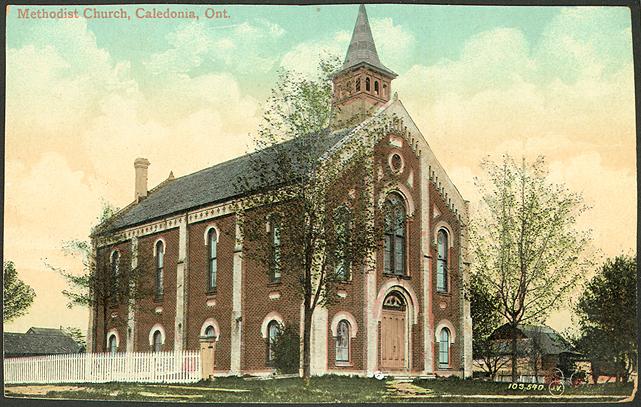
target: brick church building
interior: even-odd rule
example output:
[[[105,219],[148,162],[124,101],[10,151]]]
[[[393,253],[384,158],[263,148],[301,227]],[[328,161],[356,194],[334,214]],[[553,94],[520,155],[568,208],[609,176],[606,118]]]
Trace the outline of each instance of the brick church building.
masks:
[[[371,375],[379,371],[401,376],[472,376],[472,337],[469,305],[461,291],[468,274],[467,233],[468,202],[463,199],[391,86],[396,74],[380,62],[365,9],[361,4],[347,54],[340,72],[334,76],[335,97],[346,111],[361,114],[363,120],[382,114],[402,119],[403,129],[380,135],[374,147],[382,158],[376,165],[389,167],[395,175],[395,182],[377,186],[378,201],[388,201],[405,219],[401,227],[385,236],[384,246],[376,256],[376,272],[353,273],[337,292],[338,299],[334,304],[314,310],[311,343],[311,374]],[[108,307],[108,321],[125,320],[126,324],[109,323],[103,330],[100,310],[94,309],[91,314],[87,349],[96,352],[145,352],[199,349],[204,338],[216,345],[213,363],[215,375],[272,375],[270,343],[280,324],[301,325],[301,299],[291,286],[269,278],[269,273],[243,258],[243,245],[233,204],[239,195],[230,184],[234,174],[241,174],[249,164],[246,155],[182,177],[168,179],[151,190],[147,189],[148,160],[135,159],[135,201],[120,211],[92,236],[98,263],[112,271],[148,263],[150,281],[154,282],[156,293],[133,304]],[[348,131],[335,131],[334,144],[358,136],[358,126]]]

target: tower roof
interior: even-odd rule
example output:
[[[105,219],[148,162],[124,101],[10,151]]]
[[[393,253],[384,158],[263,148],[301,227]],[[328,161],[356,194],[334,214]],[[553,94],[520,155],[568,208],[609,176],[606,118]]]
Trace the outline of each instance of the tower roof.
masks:
[[[362,64],[369,65],[393,77],[398,75],[386,67],[380,62],[372,34],[364,4],[360,4],[359,10],[356,22],[349,47],[341,70],[353,68]]]

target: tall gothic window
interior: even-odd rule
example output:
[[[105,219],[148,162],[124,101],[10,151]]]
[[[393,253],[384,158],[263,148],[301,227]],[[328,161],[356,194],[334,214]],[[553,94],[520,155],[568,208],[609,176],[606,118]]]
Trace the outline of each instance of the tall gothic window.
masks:
[[[379,95],[379,83],[380,82],[376,81],[374,83],[374,91],[376,95]]]
[[[119,268],[120,260],[120,255],[117,250],[112,253],[111,258],[110,267],[111,265],[111,298],[115,305],[120,300],[119,295],[119,288],[120,280],[119,276],[120,272]]]
[[[280,282],[281,274],[281,222],[280,217],[276,215],[272,215],[269,222],[270,226],[271,254],[270,277],[272,282]]]
[[[368,91],[369,92],[371,87],[370,86],[370,79],[368,76],[365,81],[365,85],[366,91]]]
[[[438,230],[437,239],[437,291],[442,292],[448,292],[448,251],[449,245],[447,232],[443,229]]]
[[[403,200],[397,193],[393,193],[387,196],[384,208],[385,212],[385,228],[384,251],[384,272],[390,274],[405,275],[405,253],[406,249],[405,244],[406,212]]]
[[[351,266],[349,249],[351,234],[351,214],[349,209],[344,206],[339,206],[334,212],[334,224],[336,236],[336,257],[337,261],[336,266],[336,276],[339,281],[348,281],[350,277],[350,266]]]
[[[439,344],[439,367],[449,367],[450,360],[449,356],[450,344],[450,332],[448,328],[442,328],[440,333]]]
[[[350,334],[350,326],[348,320],[341,320],[338,324],[337,328],[336,345],[336,357],[335,355],[336,362],[349,362]]]
[[[360,78],[357,78],[355,82],[355,89],[357,92],[361,90],[361,85]]]
[[[208,259],[208,292],[213,292],[216,290],[217,282],[217,235],[216,230],[213,228],[208,231],[208,244],[209,248]]]
[[[156,299],[161,299],[163,295],[163,286],[164,282],[163,278],[164,270],[164,249],[165,251],[164,245],[162,241],[158,241],[156,244],[156,260],[155,291]]]
[[[268,365],[270,365],[274,362],[275,354],[274,349],[277,338],[281,331],[281,327],[278,321],[273,320],[268,323],[268,334],[267,353],[267,357]]]

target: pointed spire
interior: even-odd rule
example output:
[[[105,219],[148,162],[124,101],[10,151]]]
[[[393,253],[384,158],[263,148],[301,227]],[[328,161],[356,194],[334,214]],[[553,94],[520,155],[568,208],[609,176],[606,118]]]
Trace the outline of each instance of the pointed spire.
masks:
[[[387,74],[396,77],[395,73],[386,67],[380,62],[366,12],[365,5],[361,4],[349,47],[342,68],[344,70],[362,64],[367,64],[382,71]]]
[[[167,180],[173,180],[175,178],[173,173],[173,169],[172,171],[171,169],[168,177]]]

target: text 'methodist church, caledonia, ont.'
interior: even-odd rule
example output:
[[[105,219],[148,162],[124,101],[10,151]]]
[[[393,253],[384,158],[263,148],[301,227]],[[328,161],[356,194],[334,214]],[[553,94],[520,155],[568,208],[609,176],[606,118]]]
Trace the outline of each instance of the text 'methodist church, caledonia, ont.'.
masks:
[[[402,376],[472,376],[472,343],[469,304],[461,291],[470,265],[467,260],[467,204],[440,165],[427,142],[392,89],[395,73],[380,62],[365,9],[361,4],[344,64],[334,78],[335,97],[344,108],[370,116],[387,115],[402,119],[403,129],[381,134],[372,148],[378,149],[376,167],[392,170],[394,181],[374,188],[380,202],[387,201],[405,220],[393,231],[385,230],[384,246],[375,254],[376,270],[354,272],[336,290],[337,300],[327,306],[317,308],[313,315],[311,345],[311,374],[373,375],[377,372]],[[204,340],[214,345],[213,375],[268,375],[274,372],[270,342],[280,325],[301,326],[301,296],[292,285],[272,278],[266,271],[243,257],[243,239],[238,239],[239,229],[233,204],[238,195],[229,183],[249,165],[247,155],[182,177],[168,179],[149,191],[147,187],[147,159],[135,159],[135,201],[117,214],[93,236],[98,266],[113,270],[149,263],[149,278],[155,282],[155,293],[129,304],[109,306],[106,330],[102,325],[102,309],[92,309],[87,349],[96,352],[145,352],[200,349]],[[359,136],[357,127],[337,134],[336,141]],[[266,225],[267,233],[279,225]]]

